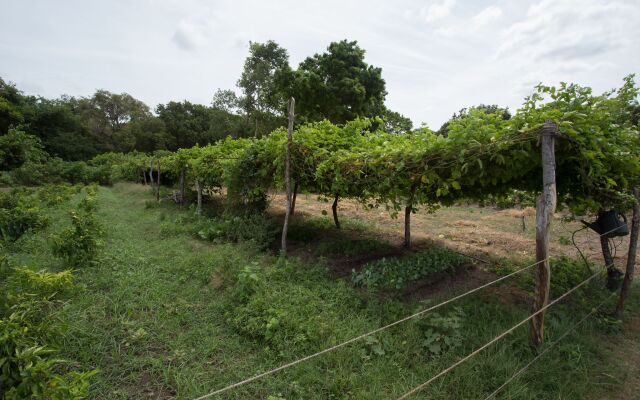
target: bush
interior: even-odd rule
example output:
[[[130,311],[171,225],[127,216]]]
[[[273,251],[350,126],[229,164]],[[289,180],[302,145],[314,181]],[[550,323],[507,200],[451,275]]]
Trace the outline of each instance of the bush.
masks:
[[[388,288],[401,289],[405,283],[417,280],[432,274],[442,272],[452,272],[455,268],[464,264],[467,260],[462,256],[443,248],[434,248],[427,251],[415,254],[404,258],[382,259],[371,262],[366,264],[361,271],[357,272],[354,270],[352,273],[352,282],[355,286],[359,286],[373,288]]]
[[[53,206],[61,204],[71,199],[74,194],[78,193],[80,186],[74,186],[67,183],[61,184],[47,184],[37,189],[37,196],[40,202],[48,206]]]
[[[9,241],[15,241],[28,231],[42,229],[48,224],[48,220],[39,208],[34,205],[32,199],[14,189],[11,193],[0,193],[0,238]]]
[[[4,395],[3,399],[40,399],[71,400],[86,398],[90,378],[97,371],[83,372],[65,372],[65,361],[56,358],[57,351],[51,344],[61,335],[59,323],[50,317],[62,294],[70,290],[73,286],[71,271],[52,273],[44,271],[36,272],[26,267],[12,268],[3,286],[2,313],[0,317],[0,392]]]
[[[250,242],[255,244],[259,249],[264,250],[273,244],[279,229],[273,222],[262,215],[258,214],[250,214],[252,215],[230,217],[225,219],[210,219],[197,225],[197,236],[203,239],[213,241]]]
[[[81,201],[78,206],[78,211],[70,213],[71,219],[71,226],[51,238],[51,245],[54,256],[61,258],[67,266],[77,268],[92,263],[95,259],[100,243],[99,237],[102,233],[101,227],[93,214],[96,206],[96,187],[88,187],[87,194]]]

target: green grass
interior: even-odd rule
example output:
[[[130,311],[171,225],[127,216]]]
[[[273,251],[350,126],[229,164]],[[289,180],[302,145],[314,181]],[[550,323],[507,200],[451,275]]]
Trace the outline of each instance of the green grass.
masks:
[[[99,190],[97,216],[106,233],[97,265],[76,271],[76,280],[83,288],[66,303],[59,315],[68,326],[61,345],[63,356],[80,369],[98,368],[101,372],[92,379],[91,398],[108,399],[143,398],[171,398],[190,399],[389,323],[426,306],[421,303],[408,303],[381,297],[352,287],[348,282],[331,279],[322,265],[306,265],[295,258],[285,262],[257,249],[252,243],[213,243],[193,238],[198,221],[190,217],[192,211],[172,205],[144,207],[152,193],[133,185],[120,185]],[[464,316],[458,329],[450,335],[463,337],[458,345],[435,355],[428,349],[430,329],[439,328],[431,317],[408,322],[341,349],[217,397],[221,399],[266,398],[273,395],[286,399],[394,399],[528,315],[528,307],[501,303],[495,294],[483,292],[455,304]],[[520,399],[582,399],[602,385],[619,386],[625,373],[618,366],[608,364],[599,340],[616,340],[618,326],[600,317],[590,320],[514,382],[497,398]],[[528,346],[528,328],[524,327],[416,395],[415,399],[482,399],[534,356]],[[18,263],[56,270],[62,266],[52,257],[47,244],[47,236],[68,226],[65,204],[50,210],[51,224],[45,231],[22,238],[12,257]],[[590,296],[552,308],[547,321],[547,339],[552,340],[591,309],[603,292],[595,288]],[[636,293],[629,304],[634,313],[640,308]],[[445,306],[438,314],[446,318],[454,308]]]

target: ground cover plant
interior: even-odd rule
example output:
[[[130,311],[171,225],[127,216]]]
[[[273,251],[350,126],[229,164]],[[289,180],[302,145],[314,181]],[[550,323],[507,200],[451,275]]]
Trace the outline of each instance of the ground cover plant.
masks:
[[[194,211],[164,202],[153,208],[144,207],[150,192],[143,186],[121,184],[112,189],[100,188],[95,216],[105,228],[105,246],[98,255],[99,264],[76,271],[74,281],[80,287],[59,310],[59,317],[67,321],[67,330],[60,338],[60,358],[73,360],[76,371],[100,371],[90,379],[89,398],[192,398],[256,373],[329,346],[405,316],[451,294],[441,293],[423,303],[387,299],[352,286],[351,282],[333,279],[319,260],[317,265],[308,265],[296,259],[283,261],[258,249],[251,241],[238,243],[210,242],[194,236],[199,220],[192,217]],[[512,292],[509,285],[467,299],[434,315],[426,316],[265,380],[237,389],[222,398],[395,398],[527,315],[529,306],[501,302],[503,294]],[[607,376],[590,367],[606,358],[601,342],[602,338],[623,334],[603,316],[591,320],[547,358],[509,386],[504,398],[556,397],[583,399],[597,390],[593,377],[613,388],[620,387],[626,372],[614,363],[606,365]],[[533,356],[527,345],[528,331],[523,328],[420,395],[425,399],[481,398],[497,386]],[[564,303],[550,313],[547,329],[551,341],[600,301],[602,291],[595,285],[583,301]],[[25,242],[25,249],[12,254],[13,261],[53,268],[64,267],[52,257],[48,247]],[[51,219],[69,224],[67,212],[78,206],[72,200],[61,210],[52,210]],[[46,244],[49,227],[32,239]],[[184,228],[161,232],[161,226],[169,222]],[[639,300],[633,297],[632,310]]]

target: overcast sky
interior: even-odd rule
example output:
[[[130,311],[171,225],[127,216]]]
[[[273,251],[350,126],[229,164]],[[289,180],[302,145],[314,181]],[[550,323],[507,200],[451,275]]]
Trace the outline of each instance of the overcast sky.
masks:
[[[248,50],[248,42],[274,40],[289,51],[293,68],[307,56],[324,51],[330,42],[343,39],[356,40],[366,51],[366,62],[382,68],[388,91],[387,106],[413,119],[416,126],[423,122],[436,129],[454,112],[463,107],[481,103],[500,104],[515,110],[537,82],[556,84],[563,80],[591,86],[598,92],[619,86],[625,74],[640,72],[640,0],[575,0],[492,1],[434,0],[365,1],[191,0],[77,0],[0,0],[0,77],[15,83],[27,93],[55,97],[63,94],[89,96],[98,88],[128,93],[154,107],[171,100],[187,100],[208,105],[216,88],[234,88]]]

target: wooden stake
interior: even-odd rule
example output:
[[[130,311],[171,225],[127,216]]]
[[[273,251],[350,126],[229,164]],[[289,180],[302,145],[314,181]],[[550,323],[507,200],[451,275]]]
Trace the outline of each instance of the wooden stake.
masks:
[[[637,247],[640,228],[640,188],[636,187],[634,190],[634,195],[636,199],[633,209],[633,213],[627,261],[626,266],[626,272],[622,286],[619,300],[616,309],[615,314],[618,319],[622,319],[624,310],[624,306],[630,290],[634,275],[636,264]]]
[[[414,184],[411,190],[411,193],[407,201],[405,209],[404,232],[404,246],[406,249],[410,249],[412,245],[411,234],[411,215],[413,208],[412,206],[416,188]]]
[[[197,214],[200,215],[202,214],[202,186],[200,185],[200,181],[196,178],[195,183],[197,194]]]
[[[160,191],[161,173],[161,169],[160,160],[158,160],[157,163],[157,172],[156,183],[157,181],[156,188],[156,199],[159,203],[160,199]]]
[[[539,263],[536,272],[536,278],[535,297],[533,305],[533,313],[537,312],[548,304],[550,284],[549,239],[550,226],[556,209],[557,199],[555,165],[555,138],[557,134],[557,126],[551,121],[545,121],[541,136],[541,144],[543,179],[543,191],[537,202],[536,217],[536,259]],[[531,341],[533,347],[539,348],[544,340],[544,322],[545,312],[540,312],[531,321]]]
[[[335,225],[337,229],[341,229],[341,226],[338,218],[337,209],[339,199],[339,195],[336,195],[334,199],[334,201],[332,205],[332,212]]]
[[[291,208],[291,215],[293,216],[294,214],[296,202],[297,195],[298,189],[298,182],[296,181],[294,185],[292,201]]]
[[[180,180],[179,184],[180,188],[180,200],[179,202],[182,207],[185,203],[185,177],[186,171],[185,173],[185,169],[184,165],[181,169],[180,176]]]
[[[292,195],[290,173],[291,151],[293,130],[294,118],[295,99],[292,97],[290,100],[288,114],[288,126],[287,141],[285,159],[285,185],[287,201],[287,206],[285,212],[285,217],[282,234],[281,245],[281,255],[286,258],[287,248],[287,235],[290,215],[292,211]]]

